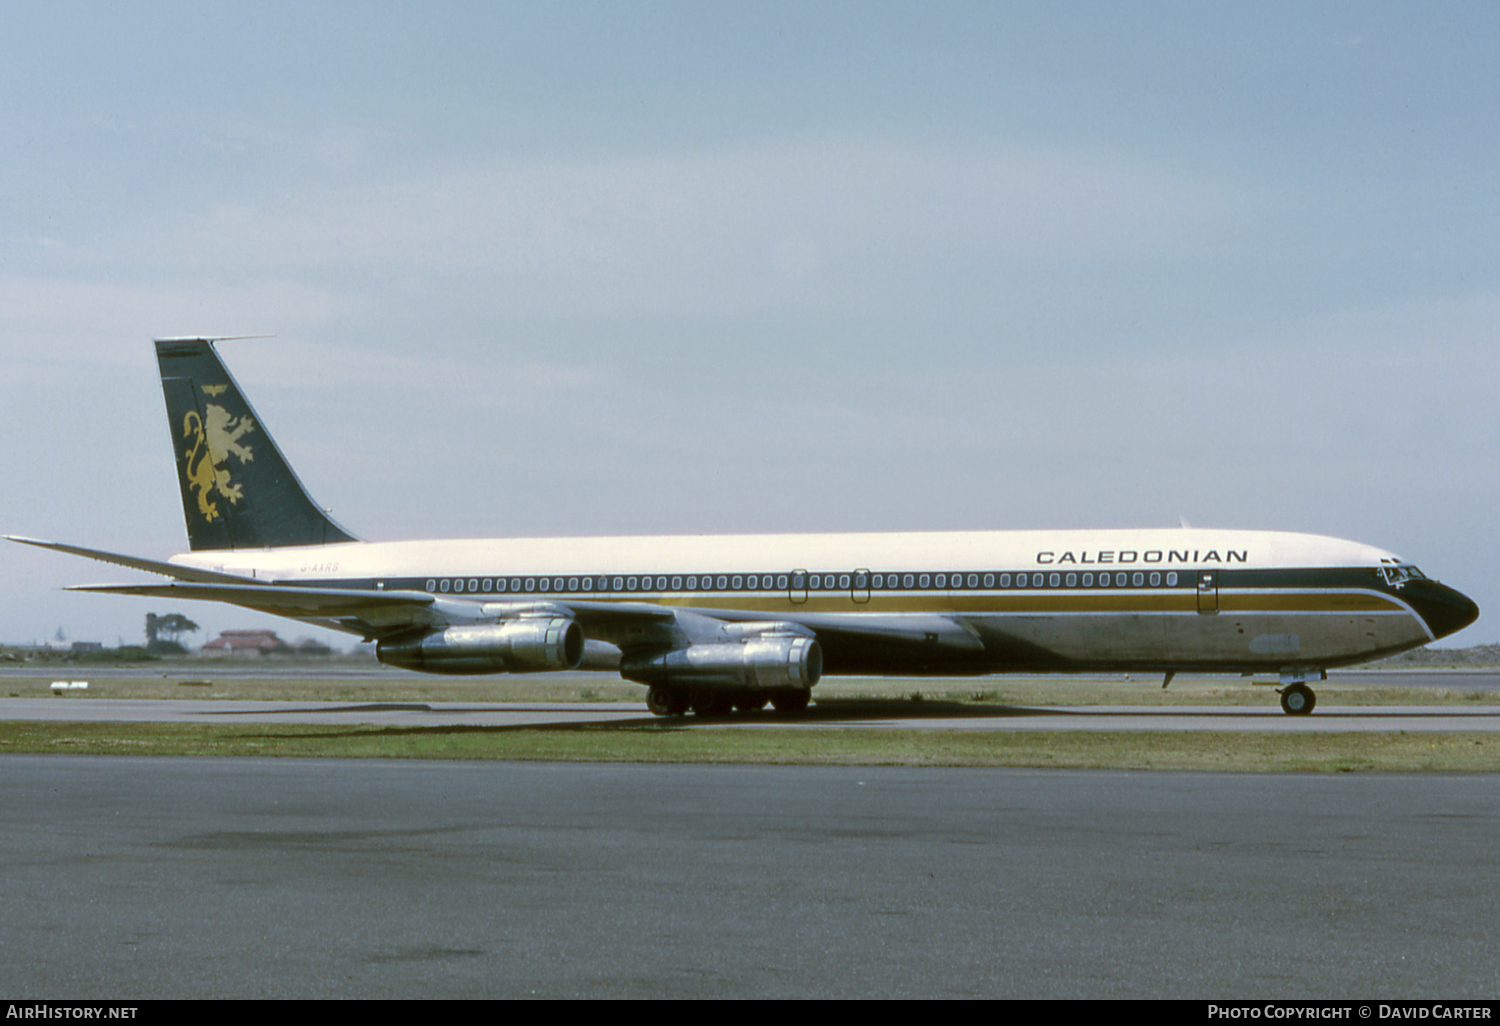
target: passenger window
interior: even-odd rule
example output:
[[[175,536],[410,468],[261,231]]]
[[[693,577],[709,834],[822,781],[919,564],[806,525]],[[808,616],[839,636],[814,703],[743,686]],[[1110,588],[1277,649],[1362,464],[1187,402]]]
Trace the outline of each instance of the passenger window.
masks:
[[[1077,583],[1077,573],[1069,573],[1066,577],[1066,585],[1069,589],[1075,587]]]
[[[984,577],[984,588],[993,588],[995,579],[993,574],[986,574]]]

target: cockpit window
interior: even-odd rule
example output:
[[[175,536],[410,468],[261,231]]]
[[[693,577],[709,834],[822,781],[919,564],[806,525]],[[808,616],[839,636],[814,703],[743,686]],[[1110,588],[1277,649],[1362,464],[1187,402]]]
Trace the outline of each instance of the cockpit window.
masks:
[[[1377,571],[1388,586],[1399,587],[1409,581],[1414,580],[1424,579],[1424,575],[1415,565],[1407,564],[1384,564]]]

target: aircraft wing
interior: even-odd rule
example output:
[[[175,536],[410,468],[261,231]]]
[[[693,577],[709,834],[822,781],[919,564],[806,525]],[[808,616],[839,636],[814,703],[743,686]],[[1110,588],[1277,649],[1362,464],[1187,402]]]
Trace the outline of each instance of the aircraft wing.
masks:
[[[423,592],[288,586],[283,584],[252,584],[241,578],[230,578],[234,583],[184,581],[167,584],[125,585],[79,585],[66,590],[179,600],[202,600],[223,602],[266,613],[315,622],[372,639],[415,628],[448,626],[526,615],[572,616],[583,626],[607,636],[629,631],[654,633],[675,623],[674,611],[643,603],[475,601],[442,597]]]
[[[135,585],[86,585],[71,587],[70,591],[117,594],[168,599],[220,601],[271,614],[298,619],[336,620],[342,628],[351,632],[372,636],[417,626],[433,626],[446,622],[434,608],[434,596],[416,592],[376,592],[360,590],[246,584],[241,578],[233,584],[185,582],[169,584]]]
[[[961,620],[934,614],[849,617],[834,615],[778,615],[730,609],[688,610],[654,604],[556,600],[485,601],[412,591],[384,591],[251,583],[238,578],[234,583],[180,581],[162,584],[76,586],[67,590],[177,600],[217,601],[332,628],[374,640],[418,630],[552,616],[574,619],[592,640],[609,643],[624,652],[663,651],[740,636],[737,625],[765,627],[771,623],[796,624],[809,635],[816,636],[833,659],[844,665],[861,665],[872,656],[918,667],[940,655],[950,659],[983,654],[984,645]]]
[[[240,576],[85,547],[9,535],[10,540],[174,578],[171,583],[130,585],[79,585],[67,590],[180,600],[217,601],[340,630],[373,640],[415,629],[433,629],[522,617],[563,616],[576,620],[589,637],[615,645],[624,651],[676,648],[702,641],[721,640],[730,624],[753,622],[793,623],[816,635],[837,663],[854,663],[870,652],[919,665],[941,651],[950,656],[983,653],[984,645],[961,619],[934,614],[861,615],[857,617],[719,609],[689,610],[649,603],[551,599],[538,601],[490,600],[437,595],[415,591],[379,591],[260,582]]]

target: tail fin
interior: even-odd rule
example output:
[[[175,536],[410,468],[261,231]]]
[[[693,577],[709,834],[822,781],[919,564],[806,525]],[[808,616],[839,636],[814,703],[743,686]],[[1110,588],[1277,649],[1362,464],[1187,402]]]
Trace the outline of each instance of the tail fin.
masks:
[[[213,339],[173,339],[155,340],[191,550],[207,550],[316,545],[356,541],[314,503],[257,417],[213,347]]]

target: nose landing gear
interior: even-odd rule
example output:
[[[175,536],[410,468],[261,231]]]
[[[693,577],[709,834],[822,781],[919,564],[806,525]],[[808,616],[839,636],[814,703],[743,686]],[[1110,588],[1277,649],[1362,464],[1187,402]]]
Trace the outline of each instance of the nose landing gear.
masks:
[[[1316,697],[1314,692],[1304,684],[1299,682],[1278,690],[1283,711],[1289,715],[1306,715],[1312,712],[1316,704]]]
[[[1277,689],[1283,711],[1289,715],[1309,715],[1316,705],[1316,696],[1306,682],[1310,680],[1327,680],[1326,670],[1303,670],[1283,670],[1280,675],[1281,687]]]

